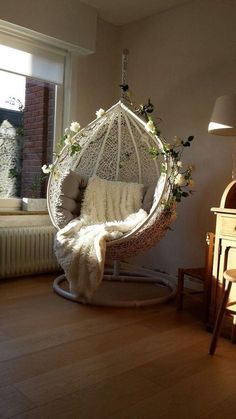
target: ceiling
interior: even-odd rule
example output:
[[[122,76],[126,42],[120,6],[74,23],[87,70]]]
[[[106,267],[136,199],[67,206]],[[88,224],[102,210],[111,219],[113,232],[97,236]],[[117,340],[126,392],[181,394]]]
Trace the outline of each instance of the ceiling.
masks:
[[[135,21],[164,11],[182,4],[189,2],[193,0],[81,0],[82,2],[93,6],[98,10],[98,14],[102,19],[115,25],[122,25],[130,23]]]

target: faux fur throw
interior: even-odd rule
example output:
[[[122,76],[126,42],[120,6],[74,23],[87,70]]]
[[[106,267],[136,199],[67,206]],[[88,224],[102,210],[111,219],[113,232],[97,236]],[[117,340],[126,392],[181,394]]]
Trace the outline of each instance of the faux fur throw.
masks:
[[[147,214],[141,207],[143,185],[135,183],[114,182],[101,179],[93,176],[90,180],[86,189],[80,217],[72,221],[65,227],[58,232],[55,241],[55,250],[58,261],[64,270],[70,286],[70,292],[78,296],[88,302],[102,281],[104,268],[106,248],[106,241],[114,240],[121,237],[125,233],[132,230],[146,218]]]

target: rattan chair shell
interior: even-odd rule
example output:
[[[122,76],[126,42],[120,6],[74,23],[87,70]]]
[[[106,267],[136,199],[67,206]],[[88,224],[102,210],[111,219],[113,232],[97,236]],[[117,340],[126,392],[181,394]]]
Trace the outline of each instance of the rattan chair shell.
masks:
[[[172,159],[164,153],[157,159],[153,159],[150,154],[150,149],[155,148],[163,151],[164,139],[146,131],[146,122],[131,109],[124,101],[120,100],[100,117],[78,132],[76,140],[81,146],[81,152],[71,155],[69,146],[65,146],[55,162],[54,171],[49,177],[47,196],[48,209],[53,225],[58,229],[61,223],[59,210],[61,189],[62,182],[71,169],[86,178],[96,175],[104,179],[127,182],[138,182],[147,186],[156,183],[152,208],[146,219],[136,228],[119,239],[107,243],[107,249],[106,256],[108,260],[118,261],[145,251],[154,246],[165,234],[171,221],[171,211],[167,211],[163,204],[171,198],[170,178],[174,167]],[[65,278],[61,277],[54,284],[54,288],[60,295],[73,300],[78,300],[60,288],[59,284]],[[170,291],[166,299],[173,295],[175,288],[168,284]],[[141,302],[130,302],[130,306],[145,305]],[[116,266],[116,273],[113,277],[119,280],[120,275],[117,271],[117,262]],[[159,299],[155,299],[147,304],[157,303]],[[119,302],[110,304],[120,306]],[[101,304],[110,305],[107,301]],[[134,277],[139,280],[139,274]],[[127,277],[131,278],[131,272]]]

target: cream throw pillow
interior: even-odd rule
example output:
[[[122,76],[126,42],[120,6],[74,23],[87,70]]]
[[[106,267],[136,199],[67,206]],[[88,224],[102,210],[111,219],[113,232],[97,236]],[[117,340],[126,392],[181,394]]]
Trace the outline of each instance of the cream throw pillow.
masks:
[[[142,207],[143,188],[143,184],[114,181],[109,181],[96,176],[91,178],[90,178],[85,192],[80,215],[86,217],[87,221],[93,223],[101,223],[111,221],[118,221],[123,220],[131,214],[136,212]]]

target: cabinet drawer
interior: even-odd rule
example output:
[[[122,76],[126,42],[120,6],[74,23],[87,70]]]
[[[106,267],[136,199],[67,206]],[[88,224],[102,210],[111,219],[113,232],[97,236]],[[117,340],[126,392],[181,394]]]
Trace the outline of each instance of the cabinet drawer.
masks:
[[[236,236],[236,218],[234,217],[221,217],[220,230],[220,235]]]

